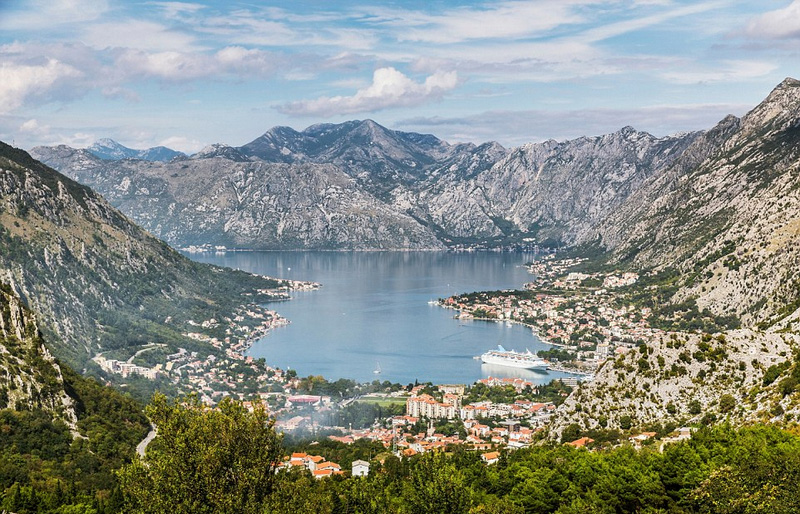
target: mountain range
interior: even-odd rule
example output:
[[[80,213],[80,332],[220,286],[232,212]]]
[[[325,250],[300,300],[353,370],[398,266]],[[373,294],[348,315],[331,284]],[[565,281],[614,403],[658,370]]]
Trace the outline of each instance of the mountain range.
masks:
[[[745,396],[755,414],[761,401],[776,404],[784,412],[794,412],[784,392],[800,366],[784,365],[770,384],[762,377],[789,356],[797,327],[800,308],[800,80],[786,79],[742,119],[729,115],[709,130],[658,138],[628,127],[608,135],[529,144],[509,151],[496,143],[452,145],[431,136],[389,130],[369,120],[313,126],[301,132],[278,126],[245,146],[213,145],[192,156],[160,162],[133,159],[103,160],[87,151],[60,146],[34,148],[33,155],[99,191],[135,221],[174,246],[209,243],[252,248],[377,249],[439,248],[532,242],[566,245],[594,258],[593,265],[637,270],[644,276],[641,294],[650,295],[653,308],[667,305],[675,320],[703,311],[743,328],[710,342],[697,335],[650,344],[641,357],[628,356],[600,369],[595,380],[567,402],[559,424],[597,420],[609,404],[596,399],[616,395],[640,400],[617,404],[638,420],[663,418],[670,403],[686,410],[688,396],[703,396],[705,405],[713,406],[721,393]],[[191,316],[179,314],[179,305],[201,305],[218,290],[239,295],[258,280],[193,265],[137,227],[88,188],[62,176],[17,149],[0,146],[0,210],[3,280],[39,313],[65,354],[86,356],[116,345],[133,344],[119,337],[120,329],[144,327],[163,338],[165,311],[186,323]],[[641,382],[622,375],[647,360],[650,394],[624,396]],[[706,370],[708,348],[727,352],[729,359]],[[678,375],[666,367],[671,365],[688,368]],[[221,285],[234,275],[236,287]],[[684,354],[691,350],[692,361],[686,367]],[[166,339],[181,337],[178,329]]]
[[[431,135],[394,131],[369,120],[311,126],[301,132],[278,126],[239,148],[216,143],[189,157],[163,162],[100,159],[90,151],[63,146],[34,148],[31,155],[98,191],[147,230],[176,247],[205,244],[262,249],[437,249],[460,246],[489,247],[535,241],[555,245],[568,244],[623,201],[646,180],[668,165],[692,143],[699,133],[660,138],[626,127],[612,134],[563,142],[549,141],[527,145],[510,151],[496,143],[451,145]]]
[[[101,159],[108,160],[133,159],[139,159],[149,161],[163,161],[165,162],[177,157],[185,157],[184,153],[161,146],[154,147],[142,150],[131,149],[111,139],[105,138],[97,141],[86,149],[90,153]]]
[[[509,151],[496,143],[451,145],[433,136],[389,130],[370,120],[314,125],[301,132],[279,126],[240,148],[214,144],[193,156],[164,163],[139,160],[101,160],[89,152],[61,146],[34,148],[33,155],[99,192],[150,232],[177,247],[206,244],[263,249],[421,249],[530,243],[577,246],[607,254],[611,263],[642,269],[671,270],[682,277],[674,298],[721,316],[736,316],[748,324],[793,323],[798,316],[788,306],[800,305],[798,230],[795,220],[800,219],[800,200],[797,195],[800,130],[800,82],[788,77],[742,119],[728,116],[711,129],[659,138],[629,127],[601,136],[527,144]]]

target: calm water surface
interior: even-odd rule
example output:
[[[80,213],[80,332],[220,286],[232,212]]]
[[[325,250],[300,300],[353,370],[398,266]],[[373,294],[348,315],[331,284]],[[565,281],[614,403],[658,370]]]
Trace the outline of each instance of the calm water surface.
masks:
[[[190,256],[197,260],[277,277],[321,282],[319,291],[294,293],[292,301],[269,304],[292,322],[289,326],[276,329],[253,345],[248,355],[264,357],[270,365],[296,370],[300,376],[321,375],[331,380],[343,377],[363,382],[376,379],[397,382],[471,383],[486,376],[521,377],[541,384],[568,375],[557,372],[537,372],[484,365],[472,358],[499,344],[522,351],[527,347],[532,351],[548,348],[528,328],[514,324],[455,320],[455,311],[428,304],[430,300],[470,291],[518,288],[531,277],[521,265],[534,259],[535,255],[517,253],[370,252],[230,252],[223,254],[202,254]],[[379,366],[381,374],[373,373]]]

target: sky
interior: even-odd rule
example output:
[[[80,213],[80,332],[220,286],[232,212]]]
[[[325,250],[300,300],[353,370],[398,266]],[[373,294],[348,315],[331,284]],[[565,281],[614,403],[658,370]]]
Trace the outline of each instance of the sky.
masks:
[[[235,1],[0,0],[0,140],[25,149],[38,145],[64,144],[81,148],[108,137],[134,149],[162,145],[192,154],[212,142],[241,146],[280,124],[300,130],[314,124],[369,118],[392,129],[433,134],[451,143],[496,141],[508,147],[550,139],[563,140],[612,132],[629,125],[657,136],[709,128],[728,114],[744,115],[786,77],[800,78],[800,0],[625,0],[399,1],[355,0]]]

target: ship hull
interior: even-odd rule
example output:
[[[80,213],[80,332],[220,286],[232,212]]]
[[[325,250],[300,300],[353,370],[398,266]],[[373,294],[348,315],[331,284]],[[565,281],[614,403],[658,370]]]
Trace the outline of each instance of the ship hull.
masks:
[[[486,364],[498,365],[503,366],[521,369],[539,370],[543,370],[547,368],[548,364],[545,360],[535,361],[527,361],[523,359],[512,359],[488,353],[481,355],[481,361]]]

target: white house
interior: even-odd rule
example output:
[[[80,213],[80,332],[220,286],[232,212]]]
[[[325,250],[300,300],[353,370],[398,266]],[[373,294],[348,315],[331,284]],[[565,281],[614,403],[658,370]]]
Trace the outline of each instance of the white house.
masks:
[[[368,476],[370,464],[368,462],[361,460],[356,460],[352,462],[352,470],[351,474],[353,477],[362,476]]]

